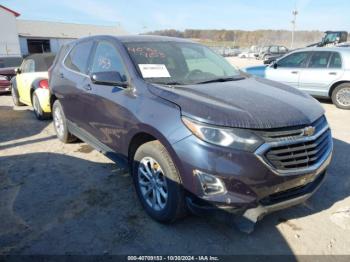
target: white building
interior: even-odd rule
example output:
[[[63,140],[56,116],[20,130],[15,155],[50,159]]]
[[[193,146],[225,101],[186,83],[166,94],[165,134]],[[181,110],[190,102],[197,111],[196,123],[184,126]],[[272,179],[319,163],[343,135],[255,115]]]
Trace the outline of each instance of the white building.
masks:
[[[16,18],[21,15],[1,5],[0,6],[0,56],[8,55],[27,55],[33,53],[52,52],[56,53],[62,44],[71,40],[86,36],[95,35],[124,35],[127,33],[119,26],[102,26],[81,24],[54,22],[40,21],[22,20]]]
[[[17,23],[16,16],[17,18],[20,14],[5,7],[1,5],[0,6],[0,56],[9,55],[7,56],[16,55],[20,55],[20,47],[18,34],[17,29]]]

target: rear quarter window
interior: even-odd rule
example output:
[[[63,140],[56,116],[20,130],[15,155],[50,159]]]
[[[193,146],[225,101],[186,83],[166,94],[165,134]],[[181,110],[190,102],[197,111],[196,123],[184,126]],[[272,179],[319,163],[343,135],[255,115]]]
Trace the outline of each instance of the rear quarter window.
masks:
[[[79,44],[75,45],[66,58],[64,62],[65,66],[70,69],[76,72],[86,74],[87,72],[88,65],[88,61],[90,56],[93,43],[92,41],[86,41],[88,42],[77,43]]]
[[[339,53],[333,52],[329,66],[329,68],[342,68],[342,61],[341,57]]]

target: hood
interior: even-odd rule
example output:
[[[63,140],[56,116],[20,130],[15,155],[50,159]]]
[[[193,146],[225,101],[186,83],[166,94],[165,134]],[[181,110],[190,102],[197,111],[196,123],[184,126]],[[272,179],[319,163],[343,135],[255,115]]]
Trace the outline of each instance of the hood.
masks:
[[[303,125],[309,125],[323,115],[324,111],[319,102],[310,96],[294,88],[270,80],[251,77],[236,81],[170,87],[153,84],[149,86],[152,93],[176,104],[181,108],[181,114],[202,122],[215,125],[240,128],[263,129],[287,127]]]

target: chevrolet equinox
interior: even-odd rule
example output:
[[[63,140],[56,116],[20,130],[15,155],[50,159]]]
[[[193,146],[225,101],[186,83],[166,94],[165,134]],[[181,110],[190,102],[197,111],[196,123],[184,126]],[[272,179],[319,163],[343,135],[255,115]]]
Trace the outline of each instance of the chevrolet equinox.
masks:
[[[326,175],[326,169],[330,162],[333,148],[331,132],[321,106],[314,98],[290,86],[246,75],[233,67],[223,58],[205,46],[182,39],[152,36],[93,36],[71,42],[63,46],[49,71],[49,82],[54,125],[58,139],[65,143],[71,142],[78,138],[88,143],[101,152],[114,159],[129,165],[137,194],[144,209],[154,219],[161,222],[171,222],[186,214],[186,209],[193,212],[222,211],[255,222],[267,213],[301,203],[311,196],[319,187]]]

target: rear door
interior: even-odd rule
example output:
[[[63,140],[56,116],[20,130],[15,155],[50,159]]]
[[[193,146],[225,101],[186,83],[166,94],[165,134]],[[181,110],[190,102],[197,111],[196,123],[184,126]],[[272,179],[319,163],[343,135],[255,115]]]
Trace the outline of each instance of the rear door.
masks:
[[[317,96],[328,97],[329,91],[330,86],[335,82],[341,78],[343,74],[342,65],[342,60],[340,55],[338,52],[322,51],[315,51],[317,52],[312,52],[312,56],[309,60],[307,67],[300,75],[300,89],[312,95]]]
[[[92,53],[94,42],[93,40],[79,42],[73,46],[66,56],[63,62],[63,66],[59,66],[55,74],[58,79],[55,79],[55,83],[60,101],[62,104],[65,115],[68,120],[75,125],[81,128],[84,127],[86,120],[86,112],[84,112],[84,104],[86,100],[86,97],[91,88],[89,85],[90,78],[88,74],[88,64]]]
[[[281,59],[277,61],[276,66],[272,65],[266,68],[266,78],[276,81],[298,88],[299,86],[299,78],[301,73],[304,69],[310,52],[297,52],[286,56]]]

